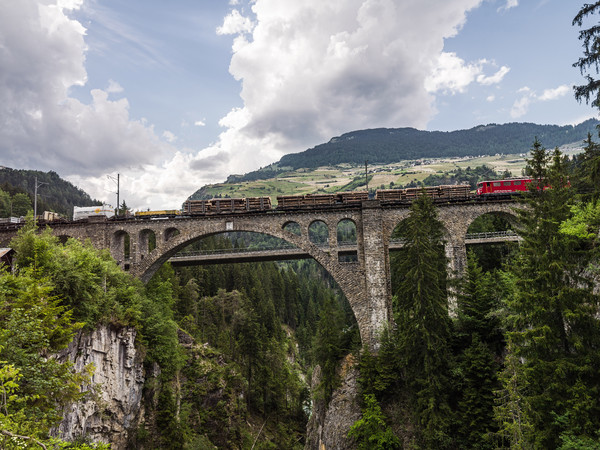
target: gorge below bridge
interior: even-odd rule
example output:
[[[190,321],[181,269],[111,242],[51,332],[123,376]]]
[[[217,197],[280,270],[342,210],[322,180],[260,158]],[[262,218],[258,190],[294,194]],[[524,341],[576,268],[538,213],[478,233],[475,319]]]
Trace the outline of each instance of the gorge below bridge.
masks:
[[[94,220],[51,224],[52,233],[62,239],[70,237],[84,241],[89,239],[95,247],[108,249],[120,266],[146,283],[166,261],[172,260],[174,264],[217,262],[220,257],[224,262],[287,259],[311,257],[327,270],[345,295],[355,315],[363,344],[375,349],[378,345],[378,330],[392,318],[391,299],[390,251],[402,245],[392,239],[392,234],[397,225],[410,214],[409,205],[383,205],[377,200],[366,200],[362,204],[289,210],[272,210],[192,216],[181,216],[159,220],[138,219],[114,220]],[[436,204],[438,217],[445,227],[445,245],[450,274],[464,273],[466,262],[466,243],[471,242],[496,242],[516,239],[516,235],[468,237],[466,232],[473,221],[484,214],[498,214],[513,220],[517,202],[509,200],[468,201]],[[285,248],[247,253],[244,257],[243,252],[227,256],[195,257],[193,261],[181,261],[186,255],[176,256],[180,251],[194,242],[209,236],[229,232],[253,232],[278,237],[290,245]],[[356,239],[351,245],[338,241],[337,229],[340,222],[353,223]],[[316,243],[310,240],[309,228],[320,221],[327,231],[326,242]],[[6,246],[15,235],[16,230],[0,230],[0,245]],[[125,243],[128,236],[129,254],[125,254]],[[152,249],[151,241],[156,243]]]

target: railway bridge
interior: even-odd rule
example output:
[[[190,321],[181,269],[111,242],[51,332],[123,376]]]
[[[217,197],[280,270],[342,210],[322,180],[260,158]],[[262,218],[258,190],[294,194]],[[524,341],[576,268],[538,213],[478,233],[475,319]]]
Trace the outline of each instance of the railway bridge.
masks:
[[[389,250],[399,245],[392,240],[393,229],[410,213],[408,205],[393,206],[383,205],[377,200],[368,200],[356,205],[351,205],[290,210],[275,210],[169,218],[161,220],[133,220],[73,222],[52,225],[53,234],[63,239],[70,237],[90,241],[98,248],[108,248],[119,265],[146,283],[160,266],[193,242],[211,235],[227,232],[256,232],[280,238],[291,245],[274,255],[280,259],[292,259],[296,257],[312,257],[330,273],[344,293],[354,311],[363,344],[375,348],[378,341],[378,331],[391,317],[391,288]],[[438,217],[445,227],[446,253],[451,273],[461,273],[465,269],[467,229],[476,218],[484,214],[498,214],[514,217],[514,209],[518,205],[513,201],[471,201],[437,204]],[[338,242],[337,229],[341,222],[353,224],[357,239],[350,245],[345,242]],[[326,230],[326,242],[315,243],[308,232],[317,222]],[[15,234],[14,230],[0,231],[0,244],[5,246]],[[126,238],[129,242],[129,255],[125,254]],[[259,256],[250,255],[246,260],[259,260]],[[150,245],[155,241],[155,249]]]

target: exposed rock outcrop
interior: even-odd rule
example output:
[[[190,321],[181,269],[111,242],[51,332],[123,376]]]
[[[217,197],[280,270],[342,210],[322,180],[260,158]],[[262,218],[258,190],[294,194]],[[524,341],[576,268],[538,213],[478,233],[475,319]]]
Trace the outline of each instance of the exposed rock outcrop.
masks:
[[[310,450],[326,450],[333,449],[338,450],[353,449],[357,446],[347,435],[351,426],[362,416],[358,402],[358,385],[357,380],[359,375],[357,365],[352,355],[348,355],[343,361],[340,368],[340,374],[341,384],[334,392],[328,406],[321,400],[315,401],[313,412],[307,426],[307,432],[305,449]],[[320,368],[316,367],[311,381],[313,393],[320,380]]]
[[[77,371],[83,371],[87,365],[92,364],[94,368],[90,385],[82,387],[88,394],[85,399],[68,407],[64,412],[63,420],[53,433],[67,440],[73,440],[83,435],[95,442],[110,442],[113,450],[125,449],[129,430],[135,430],[142,415],[142,390],[145,379],[143,356],[135,346],[136,330],[130,327],[102,326],[90,333],[80,332],[66,349],[58,357],[64,360],[68,359],[72,361]]]

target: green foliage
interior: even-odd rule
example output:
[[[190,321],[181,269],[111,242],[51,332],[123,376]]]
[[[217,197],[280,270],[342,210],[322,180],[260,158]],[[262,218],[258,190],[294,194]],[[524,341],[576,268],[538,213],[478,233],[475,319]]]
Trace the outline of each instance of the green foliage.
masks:
[[[28,195],[23,193],[16,193],[12,198],[12,214],[15,216],[25,216],[29,212],[33,210],[32,202]]]
[[[500,300],[498,289],[499,281],[492,273],[485,273],[477,264],[473,253],[469,253],[467,273],[460,284],[457,305],[454,338],[455,351],[457,358],[454,374],[458,389],[456,410],[457,432],[456,440],[461,448],[493,448],[493,441],[489,438],[496,430],[494,420],[494,392],[499,388],[497,375],[499,368],[496,359],[502,356],[504,345],[500,321],[496,314]]]
[[[339,310],[335,308],[334,301],[331,297],[326,299],[321,308],[316,337],[315,341],[314,354],[316,363],[321,367],[321,381],[318,387],[318,394],[327,403],[331,397],[332,393],[339,384],[339,380],[337,374],[337,365],[342,356],[347,353],[348,349],[343,348],[342,337],[343,316]]]
[[[178,419],[176,402],[172,391],[168,385],[164,384],[161,387],[158,398],[158,406],[156,416],[156,424],[161,433],[161,448],[166,449],[179,450],[184,448],[184,442],[181,427]]]
[[[507,353],[505,358],[504,367],[500,375],[502,388],[496,392],[497,397],[494,415],[499,428],[497,434],[498,448],[506,448],[523,450],[533,448],[531,443],[533,431],[533,426],[530,420],[532,413],[531,405],[527,396],[528,388],[528,381],[523,373],[523,367],[513,349],[513,345],[510,340],[507,345]]]
[[[360,450],[384,450],[401,448],[401,444],[399,439],[393,432],[386,423],[386,419],[374,395],[372,394],[365,394],[363,398],[364,404],[362,411],[362,417],[353,424],[349,431],[348,436],[355,439]]]
[[[89,373],[75,373],[70,362],[61,362],[51,356],[66,347],[81,325],[72,321],[71,312],[61,305],[60,299],[51,295],[52,287],[49,281],[26,269],[15,275],[4,271],[0,272],[0,383],[3,393],[0,406],[0,443],[4,449],[20,445],[28,447],[39,442],[49,442],[48,430],[60,421],[60,412],[63,406],[82,397],[78,386],[89,380]]]
[[[600,202],[589,202],[585,203],[577,203],[571,207],[571,216],[562,222],[559,229],[560,233],[586,241],[593,240],[597,238],[600,225]]]
[[[205,346],[204,352],[214,352],[214,358],[223,362],[209,371],[190,357],[182,370],[188,378],[194,376],[202,382],[182,386],[182,397],[189,406],[189,421],[193,434],[204,433],[213,444],[222,447],[252,447],[258,428],[248,438],[246,424],[250,417],[260,418],[260,424],[266,422],[256,446],[279,448],[293,448],[301,445],[305,431],[309,395],[308,388],[298,374],[321,362],[329,378],[325,377],[321,392],[332,392],[338,360],[356,346],[358,331],[351,309],[330,286],[332,280],[313,260],[279,264],[265,263],[187,267],[176,270],[178,289],[175,318],[184,329]],[[232,233],[199,241],[194,247],[206,249],[240,247],[259,248],[263,245],[279,245],[268,237],[245,233]]]
[[[449,345],[451,326],[448,314],[446,280],[446,259],[442,243],[443,227],[439,221],[431,199],[425,196],[421,196],[412,203],[410,215],[398,227],[398,236],[405,240],[403,252],[395,268],[398,279],[394,299],[394,313],[397,329],[397,342],[400,364],[410,396],[417,429],[416,443],[429,448],[445,448],[449,443],[450,408],[448,403],[450,350]]]
[[[503,378],[505,392],[509,387],[509,382],[516,386],[525,386],[522,390],[513,389],[516,401],[523,405],[524,423],[530,424],[531,432],[516,433],[508,426],[503,425],[503,430],[525,446],[558,448],[561,436],[568,435],[597,439],[600,428],[600,403],[596,394],[600,389],[600,378],[596,369],[600,363],[600,353],[597,343],[600,338],[600,323],[597,318],[598,296],[593,293],[591,281],[584,276],[591,255],[577,236],[561,233],[561,224],[571,218],[572,191],[565,184],[567,166],[560,152],[547,153],[536,140],[532,152],[532,158],[529,165],[532,175],[542,177],[553,189],[533,189],[525,199],[527,208],[520,211],[522,241],[516,260],[512,265],[516,282],[515,295],[507,300],[507,340],[514,355]],[[503,424],[515,422],[507,422],[505,409]]]
[[[581,437],[566,434],[561,436],[561,444],[558,450],[596,450],[600,449],[600,440],[590,438],[585,436]]]
[[[177,334],[178,326],[174,319],[173,307],[176,296],[174,290],[173,281],[174,273],[170,265],[165,264],[146,286],[145,294],[142,298],[140,308],[140,316],[142,339],[148,349],[147,360],[158,363],[161,368],[161,376],[166,379],[171,377],[184,365],[184,357],[180,348]]]
[[[0,189],[0,217],[6,218],[12,216],[12,202],[10,194]]]
[[[575,171],[575,175],[572,184],[582,196],[583,200],[597,200],[600,196],[600,145],[592,140],[591,133],[588,133],[583,153],[576,156],[574,161]]]
[[[98,251],[89,243],[83,244],[77,240],[69,239],[65,245],[60,245],[49,229],[37,233],[36,228],[29,225],[20,229],[18,235],[10,244],[16,250],[18,267],[29,268],[38,274],[42,274],[51,280],[53,287],[53,294],[61,296],[65,305],[72,309],[74,318],[85,323],[89,329],[100,322],[111,320],[125,324],[133,324],[142,318],[141,310],[142,298],[141,281],[133,279],[118,267],[107,251]]]

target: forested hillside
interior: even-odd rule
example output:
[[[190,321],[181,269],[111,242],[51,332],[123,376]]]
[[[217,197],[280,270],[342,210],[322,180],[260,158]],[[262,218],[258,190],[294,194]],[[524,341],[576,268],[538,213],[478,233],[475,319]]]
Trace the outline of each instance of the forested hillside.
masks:
[[[370,164],[387,164],[404,160],[445,157],[527,153],[532,141],[535,136],[549,148],[584,141],[589,133],[596,134],[597,119],[590,119],[575,126],[540,125],[528,123],[494,124],[482,125],[471,129],[448,132],[432,131],[423,131],[412,128],[360,130],[346,133],[329,141],[302,152],[283,156],[279,162],[242,176],[229,177],[228,182],[271,178],[283,172],[300,168],[314,168],[324,166],[332,166],[346,163],[359,165],[368,160]]]
[[[45,172],[31,170],[18,170],[2,167],[0,171],[0,217],[7,217],[11,215],[18,216],[25,215],[27,211],[33,209],[33,201],[35,189],[35,178],[38,182],[38,214],[46,210],[56,212],[65,217],[71,217],[73,213],[73,206],[91,206],[101,204],[99,201],[93,200],[86,192],[63,179],[55,171]]]

